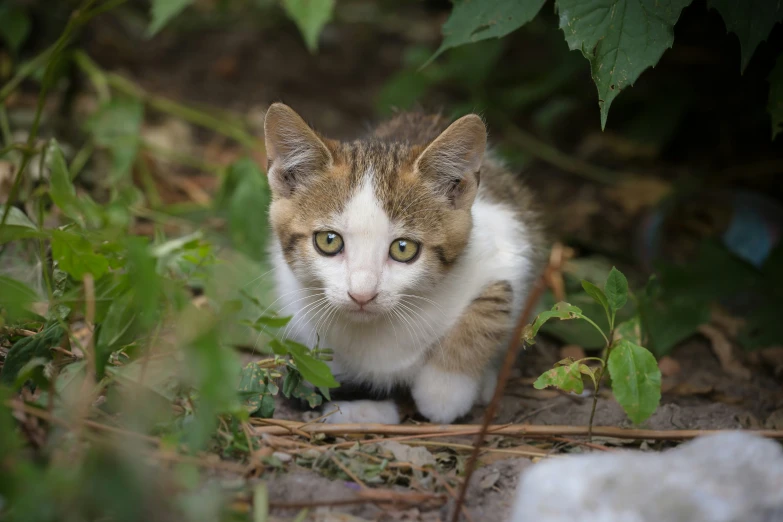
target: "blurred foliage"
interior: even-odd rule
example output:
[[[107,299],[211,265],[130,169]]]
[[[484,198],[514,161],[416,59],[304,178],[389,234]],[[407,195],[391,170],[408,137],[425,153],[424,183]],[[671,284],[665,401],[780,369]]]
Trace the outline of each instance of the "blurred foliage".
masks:
[[[260,144],[238,120],[156,97],[149,99],[141,89],[102,70],[86,56],[68,48],[88,21],[123,2],[85,0],[74,13],[56,44],[31,62],[17,64],[16,77],[36,79],[41,90],[32,125],[22,141],[10,135],[5,105],[2,110],[4,148],[0,157],[13,165],[13,180],[0,209],[0,260],[20,266],[29,261],[25,253],[34,252],[32,268],[41,278],[0,277],[0,349],[4,355],[0,379],[2,439],[0,446],[0,516],[5,520],[217,520],[236,515],[225,508],[231,497],[221,489],[206,491],[195,466],[216,467],[201,458],[205,450],[241,460],[248,459],[254,445],[248,437],[250,416],[271,417],[279,391],[315,406],[338,384],[323,361],[331,358],[328,348],[309,348],[283,337],[289,319],[268,313],[269,293],[251,274],[268,272],[261,267],[267,240],[266,207],[270,198],[265,176],[255,160],[243,156],[218,173],[222,182],[217,197],[192,217],[182,217],[161,206],[150,178],[144,153],[143,123],[148,112],[168,112],[242,142],[247,154]],[[78,120],[75,151],[52,138],[39,138],[47,93],[57,92],[72,67],[88,78],[98,95],[94,109]],[[3,3],[0,33],[13,52],[19,50],[30,30],[23,5]],[[150,34],[158,31],[191,2],[153,2]],[[11,411],[26,413],[36,435],[23,442]],[[178,465],[163,474],[152,465],[167,450]],[[265,358],[242,367],[237,342]],[[99,190],[84,190],[83,176],[98,170]],[[139,221],[153,224],[151,236],[138,228]],[[20,84],[11,82],[4,89],[4,98]],[[109,416],[115,428],[94,420]],[[246,467],[237,461],[234,472]]]

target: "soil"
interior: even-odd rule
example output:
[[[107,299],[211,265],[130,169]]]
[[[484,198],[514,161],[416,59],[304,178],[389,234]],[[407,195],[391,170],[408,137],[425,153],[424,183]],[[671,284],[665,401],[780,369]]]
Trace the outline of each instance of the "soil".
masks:
[[[231,30],[204,30],[188,37],[165,35],[147,42],[123,38],[122,27],[115,22],[94,26],[89,51],[104,68],[125,73],[150,91],[190,104],[204,103],[245,114],[260,113],[273,101],[284,100],[327,135],[340,139],[360,133],[375,118],[375,98],[389,77],[400,67],[406,47],[412,43],[437,45],[442,17],[408,5],[398,19],[418,20],[415,24],[389,23],[380,35],[374,25],[344,22],[325,31],[318,56],[309,54],[294,27],[285,24],[260,30],[255,26],[239,24]],[[761,427],[778,421],[783,404],[783,387],[770,366],[744,357],[743,363],[752,371],[747,379],[725,372],[705,338],[694,338],[678,347],[670,356],[680,365],[680,371],[664,380],[661,407],[644,425],[654,429],[731,429]],[[637,215],[628,215],[617,205],[603,205],[597,187],[550,167],[535,164],[526,171],[547,214],[557,216],[555,232],[600,244],[595,250],[614,251],[628,249]],[[532,380],[558,359],[558,343],[544,340],[522,355],[494,422],[554,425],[585,425],[589,418],[592,398],[532,389]],[[520,470],[535,464],[531,459],[514,457],[491,461],[475,473],[466,504],[474,521],[498,521],[506,519]],[[356,491],[355,484],[334,480],[292,462],[284,470],[267,479],[270,498],[277,502],[301,502],[313,500],[350,498]],[[415,507],[362,505],[312,510],[312,520],[444,520],[452,504],[451,499],[445,507],[430,509]],[[595,425],[627,426],[631,425],[619,405],[607,394],[602,394],[596,413]],[[281,403],[276,414],[281,418],[313,418]],[[640,447],[640,441],[597,440],[604,445]],[[480,424],[484,409],[476,407],[464,422]],[[275,514],[291,518],[295,512],[279,511]],[[602,233],[598,233],[594,219],[600,219]],[[588,451],[577,446],[568,451]],[[495,438],[490,438],[492,444],[502,443]],[[458,442],[470,444],[465,437]]]

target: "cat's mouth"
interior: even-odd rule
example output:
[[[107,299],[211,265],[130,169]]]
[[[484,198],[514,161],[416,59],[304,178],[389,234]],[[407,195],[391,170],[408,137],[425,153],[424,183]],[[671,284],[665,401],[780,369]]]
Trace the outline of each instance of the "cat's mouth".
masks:
[[[384,310],[378,303],[372,302],[361,305],[353,302],[352,303],[344,305],[343,310],[344,313],[347,318],[353,321],[360,322],[368,322],[380,316]]]

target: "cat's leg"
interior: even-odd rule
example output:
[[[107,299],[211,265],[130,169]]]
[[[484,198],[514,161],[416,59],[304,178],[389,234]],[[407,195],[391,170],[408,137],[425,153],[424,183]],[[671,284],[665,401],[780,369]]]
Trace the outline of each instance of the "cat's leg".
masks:
[[[490,367],[500,344],[507,337],[512,326],[511,321],[512,289],[509,283],[502,281],[488,286],[481,295],[472,302],[452,329],[439,343],[433,346],[430,358],[415,378],[411,391],[419,412],[433,422],[447,424],[466,414],[480,396],[491,395],[486,388],[494,390],[494,385],[490,386],[484,381],[492,371]]]
[[[333,424],[352,423],[366,423],[399,424],[401,419],[397,404],[392,400],[369,400],[368,397],[382,398],[372,388],[362,384],[351,383],[336,359],[328,363],[334,376],[342,386],[331,391],[332,397],[338,399],[324,404],[321,411],[325,417],[324,422]]]

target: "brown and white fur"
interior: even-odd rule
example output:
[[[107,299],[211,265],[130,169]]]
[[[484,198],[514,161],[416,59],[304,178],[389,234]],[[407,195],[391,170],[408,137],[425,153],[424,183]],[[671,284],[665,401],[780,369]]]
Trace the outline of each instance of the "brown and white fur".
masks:
[[[404,113],[377,128],[368,138],[352,142],[337,142],[318,135],[288,106],[274,103],[266,114],[265,135],[269,167],[268,176],[273,198],[269,214],[275,237],[271,249],[281,312],[293,316],[286,334],[303,343],[334,349],[333,373],[340,382],[363,383],[379,391],[408,386],[419,413],[436,423],[450,423],[468,412],[475,402],[491,398],[496,382],[496,363],[523,303],[541,257],[541,242],[529,194],[519,180],[486,155],[486,128],[480,117],[469,114],[450,125],[440,116]],[[327,421],[399,423],[401,414],[393,401],[357,401],[336,403],[341,410]],[[314,233],[331,230],[343,237],[343,250],[335,256],[322,255],[314,245]],[[390,243],[400,238],[419,243],[419,255],[410,263],[400,263],[389,256]]]

